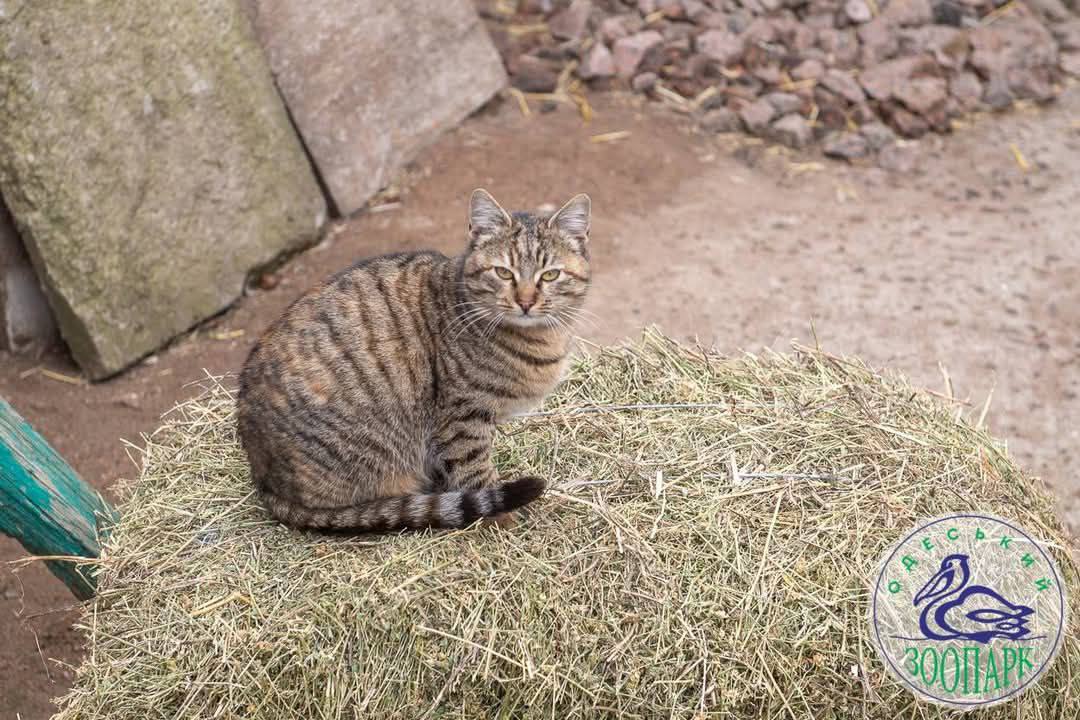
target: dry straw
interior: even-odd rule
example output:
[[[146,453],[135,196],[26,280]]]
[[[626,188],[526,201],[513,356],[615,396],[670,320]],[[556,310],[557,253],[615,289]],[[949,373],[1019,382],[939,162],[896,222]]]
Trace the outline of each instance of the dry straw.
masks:
[[[598,351],[577,361],[570,378],[540,413],[506,426],[497,440],[497,465],[507,473],[533,471],[553,478],[554,488],[517,527],[351,539],[294,533],[269,520],[250,493],[245,464],[233,438],[231,394],[219,386],[177,409],[147,441],[144,472],[126,491],[122,520],[108,542],[98,596],[85,613],[90,648],[61,718],[593,718],[938,718],[951,713],[920,702],[887,676],[868,641],[866,610],[869,577],[881,551],[920,518],[973,509],[1011,518],[1052,544],[1072,590],[1071,633],[1053,669],[1024,696],[976,717],[1060,720],[1080,708],[1080,587],[1050,496],[1016,467],[996,441],[957,416],[956,407],[859,364],[802,347],[792,355],[726,357],[682,346],[651,332],[636,346]]]

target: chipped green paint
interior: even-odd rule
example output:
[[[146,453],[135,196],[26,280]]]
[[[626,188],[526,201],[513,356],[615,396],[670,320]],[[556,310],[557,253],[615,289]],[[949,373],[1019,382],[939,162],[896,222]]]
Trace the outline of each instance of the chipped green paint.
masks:
[[[115,510],[76,474],[41,436],[4,400],[0,398],[0,531],[18,540],[33,556],[74,556],[92,558],[99,556],[102,530],[117,517]],[[94,580],[86,566],[62,560],[48,560],[47,567],[81,600],[93,596]]]

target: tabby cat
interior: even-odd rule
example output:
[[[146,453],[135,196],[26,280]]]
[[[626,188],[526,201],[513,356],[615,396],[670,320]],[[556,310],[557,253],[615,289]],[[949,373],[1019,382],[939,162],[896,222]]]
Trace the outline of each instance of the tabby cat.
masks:
[[[559,380],[567,363],[572,329],[590,284],[588,241],[591,207],[588,195],[578,195],[549,217],[507,212],[485,191],[479,188],[470,197],[468,247],[453,259],[435,252],[401,253],[361,261],[298,299],[256,344],[242,370],[238,400],[238,431],[258,494],[274,516],[292,527],[327,531],[360,532],[430,527],[462,528],[481,518],[500,519],[543,494],[545,481],[532,475],[500,483],[490,457],[495,424],[537,405]]]

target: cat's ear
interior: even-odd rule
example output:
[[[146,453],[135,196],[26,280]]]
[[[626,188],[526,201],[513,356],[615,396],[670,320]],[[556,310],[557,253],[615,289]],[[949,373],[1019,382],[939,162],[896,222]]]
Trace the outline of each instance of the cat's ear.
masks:
[[[507,229],[512,223],[510,215],[504,210],[486,190],[478,188],[471,194],[469,210],[469,230],[470,242],[474,242],[485,236],[491,236]]]
[[[582,241],[587,241],[590,227],[591,215],[591,200],[587,194],[578,194],[568,202],[549,219],[548,226],[557,230],[564,236]]]

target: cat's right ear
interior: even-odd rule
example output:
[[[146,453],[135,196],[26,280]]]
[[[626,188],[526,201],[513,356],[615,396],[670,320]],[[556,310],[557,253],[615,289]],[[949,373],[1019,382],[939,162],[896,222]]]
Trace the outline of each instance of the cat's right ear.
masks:
[[[475,244],[482,239],[496,235],[509,228],[512,222],[510,215],[504,210],[486,190],[478,188],[471,194],[469,210],[469,238],[471,244]]]

